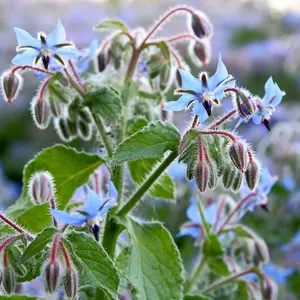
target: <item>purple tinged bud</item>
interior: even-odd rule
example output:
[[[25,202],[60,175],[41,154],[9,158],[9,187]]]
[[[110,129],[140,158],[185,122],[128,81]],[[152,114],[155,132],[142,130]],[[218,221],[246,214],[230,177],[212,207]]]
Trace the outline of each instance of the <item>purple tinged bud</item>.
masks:
[[[91,225],[89,228],[90,230],[93,234],[96,240],[96,241],[100,241],[99,240],[100,226],[97,224],[93,224],[95,225]]]
[[[212,189],[216,187],[218,178],[217,174],[218,172],[216,166],[213,162],[209,161],[208,162],[208,163],[210,167],[210,173],[208,185],[210,189]]]
[[[5,72],[4,72],[1,77],[1,82],[3,95],[5,100],[8,104],[12,103],[17,97],[23,85],[23,79],[19,74],[15,72],[13,73],[12,74],[10,70]]]
[[[238,171],[236,172],[235,173],[234,179],[231,185],[231,188],[234,190],[232,191],[237,191],[239,190],[241,186],[243,181],[243,177],[241,172]]]
[[[256,110],[256,106],[255,102],[251,96],[248,91],[241,89],[235,89],[236,97],[236,103],[239,115],[243,118],[246,118],[252,115]]]
[[[245,176],[248,187],[252,190],[254,190],[259,181],[260,175],[260,167],[256,161],[257,160],[252,159],[249,163],[247,170],[245,172]]]
[[[16,277],[14,272],[11,267],[7,266],[9,267],[4,267],[3,274],[3,287],[4,291],[8,294],[14,293],[15,292],[16,284]]]
[[[76,297],[78,284],[78,279],[77,272],[71,268],[67,268],[67,270],[64,279],[64,286],[65,292],[67,297],[73,299]]]
[[[31,177],[28,187],[30,197],[33,202],[37,204],[42,204],[48,202],[55,197],[55,192],[54,181],[52,176],[49,172],[45,171],[41,171],[36,173]]]
[[[266,118],[264,118],[263,121],[263,123],[268,130],[269,131],[271,131],[271,124],[270,119]]]
[[[193,13],[191,19],[191,26],[194,33],[197,37],[201,39],[209,37],[211,33],[211,26],[209,21],[207,17],[202,13]]]
[[[198,62],[201,61],[199,62],[205,66],[206,68],[209,63],[211,58],[211,50],[209,42],[206,40],[200,41],[196,41],[196,42],[192,44],[192,49],[193,51],[191,53],[190,52],[192,60],[195,56],[198,60]]]
[[[111,52],[110,50],[106,51],[104,50],[100,52],[97,57],[97,64],[98,70],[99,72],[103,72],[106,68],[110,61],[111,56]]]
[[[63,114],[64,106],[61,102],[57,101],[55,97],[51,96],[49,98],[50,105],[50,109],[52,113],[55,117],[59,117]]]
[[[58,261],[54,261],[56,262],[51,262],[47,264],[44,271],[45,285],[46,290],[50,293],[52,293],[56,291],[60,281],[60,265]]]
[[[247,147],[245,143],[239,140],[237,140],[230,145],[228,149],[228,153],[233,163],[236,167],[238,169],[243,173],[244,173],[247,168],[249,162],[249,158],[248,151]]]
[[[210,175],[210,169],[208,164],[204,161],[199,161],[196,167],[195,176],[196,183],[198,188],[200,192],[204,192],[207,189]]]
[[[37,127],[41,129],[46,129],[48,126],[50,122],[52,114],[51,112],[49,103],[45,98],[35,97],[32,102],[31,105],[32,116]]]
[[[267,277],[265,277],[266,287],[265,285],[263,296],[264,296],[264,300],[274,300],[278,299],[278,286],[272,281]]]

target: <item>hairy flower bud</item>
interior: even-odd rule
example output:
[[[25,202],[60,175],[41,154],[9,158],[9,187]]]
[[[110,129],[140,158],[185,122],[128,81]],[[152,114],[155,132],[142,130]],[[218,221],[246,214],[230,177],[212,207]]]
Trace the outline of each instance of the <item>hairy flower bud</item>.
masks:
[[[200,66],[204,65],[205,68],[209,63],[211,59],[211,47],[209,41],[210,40],[204,39],[206,40],[201,40],[194,42],[191,43],[189,49],[189,54],[191,58],[195,64]]]
[[[3,94],[5,101],[9,104],[14,101],[17,97],[19,93],[22,88],[23,83],[23,79],[19,74],[15,72],[13,74],[10,70],[5,72],[4,72],[1,77],[1,82]]]
[[[44,272],[45,284],[45,288],[48,292],[52,293],[56,291],[60,280],[60,266],[59,262],[55,261],[56,262],[51,262],[46,265]]]
[[[36,173],[31,177],[28,188],[30,197],[33,202],[37,204],[41,204],[43,203],[50,202],[50,200],[54,198],[55,194],[54,181],[52,176],[49,172],[45,171],[41,171]]]
[[[245,143],[240,140],[236,140],[230,145],[228,149],[228,153],[232,161],[238,170],[239,169],[243,174],[248,166],[249,158],[247,146]]]
[[[194,33],[197,37],[201,39],[206,38],[210,36],[212,31],[211,29],[211,25],[206,15],[202,14],[204,13],[196,12],[198,13],[193,13],[191,16],[191,27]]]
[[[3,287],[4,291],[8,294],[10,294],[14,292],[16,287],[16,277],[14,272],[11,267],[7,266],[9,267],[4,267],[3,274]]]
[[[208,163],[210,167],[210,173],[208,185],[210,189],[212,189],[216,187],[217,183],[218,177],[217,175],[218,171],[215,164],[213,162],[209,161],[208,162]]]
[[[231,185],[231,189],[232,187],[233,191],[237,191],[239,190],[241,186],[243,181],[243,177],[241,172],[237,171],[236,170],[235,175],[233,181]]]
[[[84,109],[80,109],[78,112],[79,117],[84,121],[87,123],[92,123],[93,120],[90,112],[88,108],[82,108]]]
[[[245,176],[248,187],[252,190],[254,190],[256,186],[259,181],[260,175],[260,167],[256,160],[252,159],[249,163],[247,170],[245,172]]]
[[[66,119],[66,120],[69,131],[70,132],[72,136],[76,136],[77,134],[77,122],[72,120],[69,118]]]
[[[171,68],[170,64],[166,63],[164,63],[161,68],[160,70],[160,74],[159,87],[161,91],[165,91],[168,86],[169,81],[170,83],[171,72]]]
[[[232,185],[234,181],[235,177],[237,171],[229,166],[228,165],[225,169],[222,179],[223,184],[226,189],[229,189]]]
[[[243,118],[246,118],[252,115],[256,110],[256,106],[255,102],[249,92],[245,90],[241,89],[235,89],[236,97],[236,103],[239,115]]]
[[[64,108],[64,107],[63,103],[60,102],[56,100],[56,98],[50,95],[49,97],[50,109],[52,113],[55,117],[59,117],[62,116]]]
[[[39,129],[46,129],[48,126],[50,122],[52,114],[50,108],[50,106],[46,98],[35,97],[32,101],[31,106],[32,115],[35,123]]]
[[[188,165],[187,163],[186,174],[186,178],[189,180],[187,181],[191,181],[194,178],[196,169],[196,167],[194,163],[189,163]]]
[[[71,268],[67,268],[66,275],[65,273],[64,280],[64,286],[65,292],[67,297],[72,299],[75,298],[77,291],[78,280],[76,271]]]
[[[210,169],[208,164],[204,161],[199,161],[196,167],[195,176],[196,183],[198,188],[200,192],[204,192],[207,189],[210,175]]]
[[[67,119],[65,118],[55,118],[54,123],[56,129],[58,134],[63,141],[68,142],[72,141],[73,137],[73,136],[70,131],[70,129],[68,125]]]
[[[91,139],[92,135],[92,127],[87,123],[83,120],[82,119],[78,119],[77,125],[78,131],[77,131],[79,138],[80,136],[83,140],[88,141]]]

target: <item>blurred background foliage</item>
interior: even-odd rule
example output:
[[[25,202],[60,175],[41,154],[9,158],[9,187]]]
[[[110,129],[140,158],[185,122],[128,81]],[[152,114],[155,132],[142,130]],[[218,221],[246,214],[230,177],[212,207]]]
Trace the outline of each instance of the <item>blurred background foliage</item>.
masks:
[[[241,85],[247,87],[252,93],[264,96],[264,84],[271,74],[286,95],[283,102],[272,118],[273,131],[269,134],[263,126],[243,125],[240,129],[241,133],[252,143],[262,161],[279,179],[269,197],[269,214],[259,208],[248,214],[243,221],[254,229],[265,239],[270,247],[272,262],[278,266],[299,268],[288,279],[286,284],[280,286],[280,299],[300,299],[300,237],[294,237],[300,228],[300,195],[299,190],[300,152],[300,108],[299,104],[300,86],[300,0],[281,1],[203,0],[154,0],[150,1],[136,0],[129,1],[121,0],[108,1],[86,0],[1,0],[0,5],[0,69],[4,71],[10,67],[10,62],[15,53],[16,42],[13,27],[20,27],[33,34],[40,30],[50,31],[59,17],[66,29],[68,38],[80,49],[88,46],[91,40],[97,38],[100,44],[105,35],[92,31],[92,27],[104,18],[120,19],[127,23],[129,27],[148,26],[161,14],[171,6],[182,4],[190,5],[205,12],[210,18],[214,26],[215,33],[212,39],[212,61],[208,70],[214,70],[217,56],[220,51],[227,67]],[[29,109],[29,103],[35,93],[39,81],[31,74],[25,74],[26,84],[18,100],[11,105],[7,105],[4,100],[0,102],[0,207],[4,208],[17,199],[21,190],[22,169],[27,161],[44,148],[60,142],[54,130],[50,127],[44,131],[38,130],[32,121]],[[178,228],[186,219],[185,210],[188,205],[190,196],[186,190],[178,194],[176,206],[162,201],[156,201],[156,206],[149,198],[139,210],[145,218],[158,218],[164,221],[175,236],[178,232]],[[164,27],[158,35],[166,36],[185,31],[186,19],[179,16]],[[176,240],[184,255],[189,256],[192,251],[197,251],[189,237]],[[70,144],[79,149],[89,149],[94,152],[97,147],[94,143],[86,144],[76,141]],[[188,115],[179,113],[182,118],[181,122],[176,118],[178,125],[184,128]],[[190,62],[187,56],[187,48],[180,44],[180,53]],[[184,183],[177,179],[176,187],[180,192]],[[196,73],[202,71],[192,66],[192,70]]]

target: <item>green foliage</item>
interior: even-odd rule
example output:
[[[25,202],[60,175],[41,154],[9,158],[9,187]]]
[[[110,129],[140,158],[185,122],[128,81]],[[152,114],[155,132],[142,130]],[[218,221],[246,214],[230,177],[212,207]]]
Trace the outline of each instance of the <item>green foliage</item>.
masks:
[[[196,294],[198,295],[186,295],[184,296],[184,300],[212,300],[212,298],[206,296],[200,295]]]
[[[37,298],[36,297],[32,297],[25,295],[11,295],[3,296],[5,295],[0,295],[0,300],[9,300],[7,299],[12,300],[37,300]]]
[[[133,284],[138,294],[137,299],[182,299],[183,285],[183,267],[179,253],[168,231],[159,223],[141,223],[129,218],[127,224],[127,229],[130,236],[130,246],[122,251],[117,260],[117,265],[122,276],[126,277]]]
[[[230,41],[232,45],[238,46],[242,46],[248,44],[252,42],[262,41],[266,39],[268,37],[268,33],[264,30],[263,29],[259,30],[246,27],[237,29],[232,33]]]
[[[127,28],[125,24],[119,21],[111,20],[107,20],[100,23],[94,27],[94,30],[120,30],[126,32],[127,30]]]
[[[228,276],[230,273],[230,272],[227,265],[222,258],[218,257],[214,258],[209,259],[208,264],[210,269],[217,274],[224,276]]]
[[[98,287],[102,289],[107,293],[114,299],[117,299],[119,282],[119,277],[117,269],[115,267],[113,261],[109,257],[102,247],[95,241],[93,237],[84,233],[71,232],[67,237],[73,246],[74,252],[83,267],[83,269],[79,271],[80,285],[83,286],[91,286]]]
[[[203,247],[203,252],[205,256],[210,257],[216,257],[220,256],[224,254],[224,251],[220,242],[217,235],[213,234],[210,234],[205,240]]]
[[[164,153],[169,150],[173,151],[177,149],[180,137],[180,134],[177,129],[173,124],[168,122],[157,121],[150,124],[134,134],[122,142],[115,150],[112,157],[109,162],[112,165],[117,165],[130,160],[136,160],[144,158],[154,158],[163,157]]]

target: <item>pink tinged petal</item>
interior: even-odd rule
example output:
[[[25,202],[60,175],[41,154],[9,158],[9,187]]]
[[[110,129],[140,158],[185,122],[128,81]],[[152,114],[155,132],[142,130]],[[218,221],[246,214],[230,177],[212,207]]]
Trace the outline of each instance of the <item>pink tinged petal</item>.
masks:
[[[18,46],[21,47],[33,47],[39,49],[43,48],[42,47],[42,45],[41,41],[33,37],[26,31],[22,29],[14,27],[16,28],[14,28],[16,35],[16,37],[18,42]]]
[[[67,225],[67,224],[75,226],[80,226],[85,223],[87,222],[87,217],[81,214],[77,214],[71,215],[68,213],[64,211],[52,209],[50,211],[52,215],[59,224],[63,225]]]
[[[46,43],[48,48],[51,48],[55,46],[56,45],[64,43],[66,40],[66,35],[65,30],[61,23],[60,19],[59,18],[55,29],[55,30],[49,34],[46,38]]]
[[[193,91],[197,93],[201,93],[203,89],[201,80],[200,80],[196,78],[189,72],[179,69],[177,70],[179,71],[182,81],[182,89],[185,90],[189,90]]]
[[[97,216],[100,208],[102,206],[103,202],[99,196],[89,187],[87,185],[88,197],[83,210],[85,212],[92,218]]]
[[[196,101],[193,107],[193,110],[194,114],[198,116],[199,118],[200,123],[204,123],[207,120],[208,116],[207,112],[203,106],[199,101]]]
[[[164,108],[163,109],[167,111],[180,111],[185,109],[192,101],[196,100],[197,96],[196,95],[188,94],[184,94],[176,101],[171,101],[165,104]]]
[[[221,53],[220,55],[219,53],[218,64],[217,69],[215,74],[211,77],[208,80],[208,86],[211,91],[212,91],[222,82],[228,77],[228,73],[226,67],[222,61]]]
[[[29,49],[24,52],[19,54],[18,54],[13,58],[12,63],[13,64],[19,66],[24,66],[28,65],[30,66],[33,64],[34,60],[39,54],[40,53],[36,50],[32,49]]]

